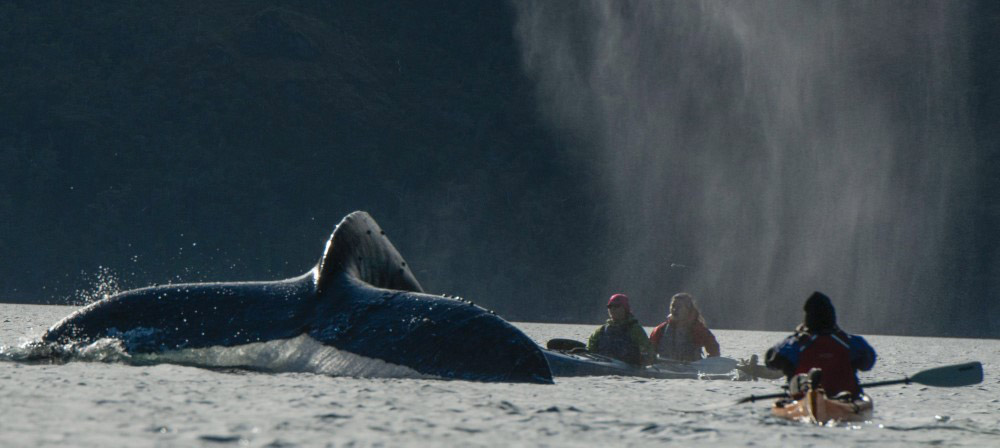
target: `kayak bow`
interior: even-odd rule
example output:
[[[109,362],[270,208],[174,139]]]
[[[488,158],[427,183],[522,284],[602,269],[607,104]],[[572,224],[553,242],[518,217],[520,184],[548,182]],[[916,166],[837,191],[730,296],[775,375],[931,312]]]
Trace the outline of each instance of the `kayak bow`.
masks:
[[[872,419],[873,413],[873,403],[870,397],[863,395],[859,399],[844,401],[826,397],[821,389],[810,389],[800,400],[779,400],[770,408],[773,416],[785,419],[823,425],[829,423],[867,421]]]

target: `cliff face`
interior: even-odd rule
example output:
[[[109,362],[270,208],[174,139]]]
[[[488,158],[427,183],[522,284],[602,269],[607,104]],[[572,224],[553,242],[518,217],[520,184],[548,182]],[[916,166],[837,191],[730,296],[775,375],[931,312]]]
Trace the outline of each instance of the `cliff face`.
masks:
[[[507,312],[518,308],[510,298],[529,294],[568,295],[564,274],[576,272],[574,240],[590,229],[575,209],[586,210],[573,162],[536,122],[531,87],[520,71],[513,33],[513,12],[506,5],[471,2],[333,2],[318,7],[314,2],[173,2],[156,6],[115,1],[83,6],[29,2],[0,2],[0,161],[0,297],[59,302],[70,300],[113,277],[123,288],[181,280],[277,278],[302,272],[318,258],[324,239],[343,215],[355,209],[368,210],[390,233],[429,290],[464,294]]]

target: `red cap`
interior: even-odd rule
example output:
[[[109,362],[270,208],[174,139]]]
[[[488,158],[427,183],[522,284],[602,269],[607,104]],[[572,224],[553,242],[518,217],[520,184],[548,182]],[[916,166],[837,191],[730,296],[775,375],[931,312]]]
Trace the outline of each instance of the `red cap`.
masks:
[[[630,312],[629,300],[627,296],[621,293],[612,295],[608,301],[607,306],[610,307],[613,305],[620,305]]]

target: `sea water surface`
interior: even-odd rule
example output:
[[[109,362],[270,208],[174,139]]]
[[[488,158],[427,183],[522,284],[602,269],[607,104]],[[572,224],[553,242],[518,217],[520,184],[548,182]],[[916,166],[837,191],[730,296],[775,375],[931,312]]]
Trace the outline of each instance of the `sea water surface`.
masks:
[[[320,446],[693,446],[910,446],[915,445],[1000,446],[1000,341],[865,335],[880,354],[875,370],[861,374],[863,381],[894,379],[934,366],[977,360],[984,363],[985,379],[981,385],[950,389],[910,385],[869,389],[877,408],[872,422],[820,428],[771,418],[767,402],[741,405],[699,414],[672,411],[779,391],[780,381],[745,382],[601,377],[557,378],[554,385],[498,384],[417,378],[393,366],[351,358],[302,339],[241,348],[203,350],[163,357],[129,358],[112,347],[98,346],[66,363],[18,362],[29,343],[75,307],[0,304],[0,446],[242,446],[265,447]],[[776,332],[715,330],[725,356],[742,359],[760,353],[786,334]],[[539,343],[557,337],[584,340],[593,327],[585,325],[514,323]],[[255,364],[255,371],[227,366]]]

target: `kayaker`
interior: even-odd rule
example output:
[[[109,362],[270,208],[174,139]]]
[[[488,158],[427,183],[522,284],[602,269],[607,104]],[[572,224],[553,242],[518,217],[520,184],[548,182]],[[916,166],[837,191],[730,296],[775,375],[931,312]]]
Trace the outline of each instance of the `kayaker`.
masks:
[[[609,299],[607,305],[609,318],[606,323],[597,329],[589,339],[587,347],[587,351],[621,360],[629,364],[640,365],[648,365],[653,361],[654,353],[644,330],[635,317],[631,313],[628,297],[623,294],[614,294]]]
[[[700,311],[695,304],[693,298],[690,294],[681,292],[671,298],[668,317],[654,329],[650,336],[650,341],[656,353],[663,358],[682,361],[696,361],[702,359],[706,353],[708,357],[720,357],[720,347],[715,337],[708,328]]]
[[[793,398],[800,396],[810,370],[816,368],[821,369],[820,383],[828,397],[834,397],[846,392],[853,398],[861,397],[862,392],[857,375],[857,370],[866,371],[872,368],[876,360],[876,353],[863,337],[849,334],[840,329],[837,324],[835,310],[829,298],[820,292],[814,292],[806,301],[804,307],[805,314],[803,323],[796,328],[796,332],[767,351],[765,365],[770,368],[782,371],[789,380],[789,391]]]

